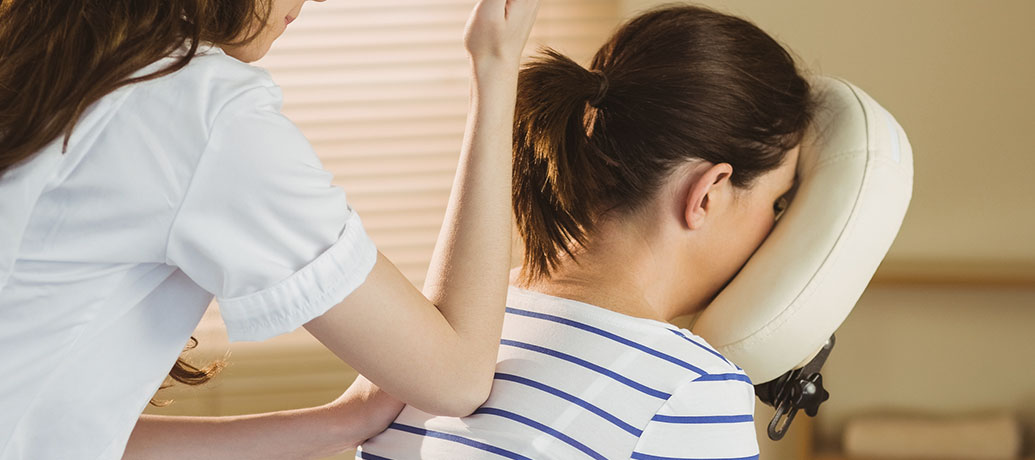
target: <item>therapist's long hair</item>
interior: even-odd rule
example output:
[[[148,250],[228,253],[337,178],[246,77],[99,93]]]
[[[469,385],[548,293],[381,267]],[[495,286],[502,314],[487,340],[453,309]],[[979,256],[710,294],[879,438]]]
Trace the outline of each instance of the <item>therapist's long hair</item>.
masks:
[[[259,32],[252,24],[265,24],[270,12],[270,2],[264,0],[0,0],[0,175],[13,166],[27,159],[54,140],[63,137],[66,144],[78,119],[90,105],[122,86],[163,76],[174,72],[189,64],[200,43],[241,44],[253,39]],[[170,66],[149,75],[131,78],[132,74],[181,48],[190,50]]]
[[[19,0],[0,0],[0,176],[11,167],[27,159],[50,143],[63,137],[66,145],[78,119],[89,106],[120,87],[170,74],[190,63],[200,43],[245,44],[262,31],[253,24],[266,24],[270,11],[269,0]],[[170,370],[169,379],[191,385],[205,383],[224,365],[220,361],[201,368],[192,365],[181,357]],[[135,72],[181,49],[188,50],[168,67],[147,75],[131,78]],[[192,337],[187,349],[193,348],[198,342]]]
[[[808,82],[797,69],[792,56],[775,40],[748,21],[698,6],[667,6],[643,14],[624,24],[596,54],[588,70],[552,49],[520,72],[514,136],[513,208],[525,250],[522,276],[526,281],[547,278],[564,255],[574,258],[573,249],[585,245],[602,215],[635,211],[655,194],[673,168],[695,158],[717,164],[729,163],[733,169],[731,184],[748,189],[756,178],[778,167],[800,141],[814,111]]]

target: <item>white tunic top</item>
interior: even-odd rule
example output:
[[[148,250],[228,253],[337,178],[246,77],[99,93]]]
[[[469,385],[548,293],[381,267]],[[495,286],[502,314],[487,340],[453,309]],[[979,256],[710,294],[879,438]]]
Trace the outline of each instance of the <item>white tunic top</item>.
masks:
[[[329,309],[364,281],[376,259],[376,250],[340,188],[334,187],[306,139],[280,112],[281,93],[268,74],[212,48],[173,75],[125,87],[101,99],[80,119],[65,155],[59,140],[0,178],[0,459],[119,459],[136,420],[164,379],[214,295],[217,299],[231,340],[260,340],[292,330]],[[140,72],[146,74],[171,62],[165,59]]]
[[[754,393],[750,379],[698,336],[665,323],[628,316],[587,304],[511,287],[494,384],[487,402],[472,415],[464,418],[436,417],[407,406],[387,431],[363,444],[356,457],[369,460],[452,459],[478,460],[619,459],[658,460],[693,459],[757,459],[759,454],[753,421]]]

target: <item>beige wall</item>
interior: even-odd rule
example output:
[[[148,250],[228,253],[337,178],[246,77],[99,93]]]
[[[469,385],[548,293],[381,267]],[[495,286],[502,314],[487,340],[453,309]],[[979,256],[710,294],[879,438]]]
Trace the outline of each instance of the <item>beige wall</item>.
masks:
[[[886,412],[954,416],[1004,410],[1017,414],[1026,424],[1029,457],[1035,440],[1035,314],[1035,150],[1031,137],[1035,130],[1035,1],[871,0],[864,2],[804,0],[710,0],[702,3],[751,19],[793,50],[811,72],[844,77],[865,89],[898,117],[914,147],[916,170],[914,200],[901,233],[882,271],[896,273],[895,278],[941,279],[943,285],[878,284],[870,288],[841,329],[825,378],[833,396],[815,423],[817,443],[828,449],[838,449],[841,429],[851,416]],[[807,425],[793,426],[790,438],[778,444],[762,440],[763,459],[800,459],[798,441]],[[652,0],[624,0],[626,16],[663,2]],[[943,282],[953,278],[982,286],[961,287]],[[769,410],[758,409],[760,433]]]
[[[818,442],[829,447],[836,447],[845,422],[852,416],[889,413],[956,417],[1006,411],[1017,415],[1026,426],[1029,456],[1035,452],[1035,293],[1035,287],[994,288],[929,286],[874,286],[865,294],[850,317],[837,333],[837,342],[824,378],[832,394],[830,402],[824,406],[816,425]]]

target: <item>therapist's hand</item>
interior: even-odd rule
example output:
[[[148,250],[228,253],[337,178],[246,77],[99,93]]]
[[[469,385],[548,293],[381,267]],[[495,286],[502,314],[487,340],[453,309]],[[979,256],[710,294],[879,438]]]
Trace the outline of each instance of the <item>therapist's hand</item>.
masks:
[[[123,460],[178,460],[182,459],[203,460],[298,459],[323,458],[353,449],[367,439],[384,430],[404,406],[362,377],[360,378],[337,400],[323,406],[249,415],[215,417],[188,417],[145,415],[140,418],[130,437]]]
[[[403,408],[404,404],[382,390],[361,375],[360,375],[344,394],[326,407],[332,410],[334,421],[341,424],[344,445],[340,446],[340,451],[354,449],[368,439],[384,431],[394,420]]]
[[[518,63],[536,17],[539,6],[539,0],[481,0],[475,7],[467,24],[465,39],[465,45],[475,64],[482,64],[488,61],[514,65]]]

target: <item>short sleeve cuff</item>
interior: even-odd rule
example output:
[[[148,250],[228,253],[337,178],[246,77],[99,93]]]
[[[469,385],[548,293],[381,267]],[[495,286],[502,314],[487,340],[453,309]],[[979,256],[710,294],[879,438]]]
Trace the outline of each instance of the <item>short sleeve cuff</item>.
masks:
[[[220,310],[231,342],[240,341],[261,341],[294,330],[313,319],[320,316],[339,303],[363,283],[371,271],[377,259],[377,249],[365,231],[357,213],[352,212],[338,241],[305,267],[273,286],[244,296],[219,300]]]

